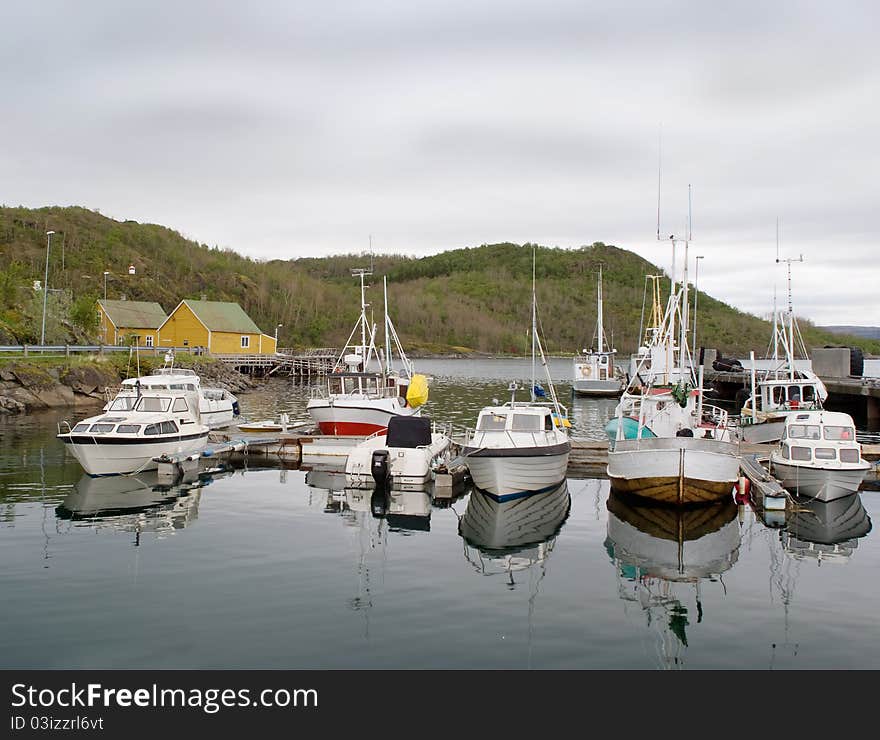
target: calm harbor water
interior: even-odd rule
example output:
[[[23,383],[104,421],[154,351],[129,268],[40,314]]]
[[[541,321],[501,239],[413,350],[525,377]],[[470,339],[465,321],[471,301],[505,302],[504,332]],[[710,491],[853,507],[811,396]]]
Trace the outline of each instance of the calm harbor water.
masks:
[[[880,516],[880,491],[867,490],[838,506],[807,503],[785,521],[763,522],[750,507],[731,503],[685,516],[611,495],[607,479],[570,479],[558,490],[501,506],[469,490],[446,507],[434,505],[418,494],[393,494],[385,519],[372,516],[369,493],[344,491],[339,475],[324,471],[247,468],[220,472],[185,486],[163,489],[150,475],[90,480],[54,438],[55,423],[63,413],[0,420],[0,666],[7,668],[531,668],[635,669],[650,668],[880,668],[876,623],[880,594],[872,585],[880,562],[880,541],[871,524]],[[494,398],[507,399],[507,382],[531,378],[528,361],[424,360],[417,367],[434,377],[428,411],[433,417],[463,426],[473,423],[477,409]],[[276,418],[282,411],[304,421],[309,385],[279,378],[240,398],[243,414],[251,419]],[[569,406],[575,436],[600,439],[615,402],[570,398],[569,361],[551,361],[562,402]]]

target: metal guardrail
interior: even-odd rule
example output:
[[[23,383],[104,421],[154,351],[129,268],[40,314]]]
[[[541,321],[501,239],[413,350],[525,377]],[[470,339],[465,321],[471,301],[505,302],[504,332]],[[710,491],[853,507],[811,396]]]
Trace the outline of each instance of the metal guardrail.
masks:
[[[142,354],[158,356],[170,351],[176,354],[208,354],[197,350],[195,347],[161,347],[118,345],[0,345],[0,354],[20,354],[25,357],[33,355],[40,356],[68,356],[81,353],[90,354],[125,353],[135,351]]]

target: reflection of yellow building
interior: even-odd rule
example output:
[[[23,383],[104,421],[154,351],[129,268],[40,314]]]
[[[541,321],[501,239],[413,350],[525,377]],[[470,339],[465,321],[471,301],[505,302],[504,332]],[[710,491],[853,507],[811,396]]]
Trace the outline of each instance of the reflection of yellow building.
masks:
[[[137,345],[149,347],[158,346],[158,327],[168,318],[161,305],[155,302],[130,301],[126,300],[99,300],[97,303],[99,327],[99,337],[102,344],[126,344],[130,341],[136,341]],[[130,338],[136,336],[136,340]]]
[[[159,326],[160,347],[201,347],[214,354],[271,354],[276,352],[276,342],[274,338],[263,333],[237,303],[184,299]]]

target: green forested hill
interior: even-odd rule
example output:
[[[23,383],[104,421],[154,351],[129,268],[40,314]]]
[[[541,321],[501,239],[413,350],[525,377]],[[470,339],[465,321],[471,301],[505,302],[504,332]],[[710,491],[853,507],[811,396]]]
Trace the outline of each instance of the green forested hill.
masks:
[[[369,266],[370,256],[356,255],[262,261],[188,240],[175,231],[158,225],[116,221],[79,207],[30,209],[2,207],[0,211],[0,342],[39,342],[42,313],[42,294],[33,290],[33,280],[43,280],[46,256],[46,230],[54,230],[50,257],[47,343],[90,340],[95,321],[94,301],[104,294],[104,271],[108,269],[107,297],[158,301],[169,313],[182,298],[237,301],[268,335],[281,322],[280,346],[337,346],[346,340],[359,312],[359,285],[349,270]],[[525,353],[530,312],[532,246],[505,243],[453,250],[421,258],[384,255],[373,256],[374,276],[368,298],[381,325],[382,277],[387,275],[392,316],[403,343],[410,348],[442,352],[456,348],[491,353]],[[599,242],[577,250],[537,247],[538,306],[548,351],[569,353],[590,345],[596,322],[596,269],[603,264],[606,329],[622,354],[633,350],[637,342],[647,274],[661,274],[660,268],[625,250]],[[699,345],[720,348],[724,355],[764,354],[770,338],[770,324],[700,293],[699,302]],[[880,341],[823,332],[801,319],[801,328],[808,347],[847,343],[873,354],[880,353]],[[128,275],[129,264],[135,266],[136,275]]]

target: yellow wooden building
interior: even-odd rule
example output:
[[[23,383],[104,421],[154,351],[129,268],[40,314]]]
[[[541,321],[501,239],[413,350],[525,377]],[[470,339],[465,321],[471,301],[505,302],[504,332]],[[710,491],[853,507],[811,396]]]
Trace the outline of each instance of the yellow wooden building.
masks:
[[[103,344],[117,345],[132,343],[148,347],[159,346],[158,335],[158,327],[168,318],[160,303],[123,300],[99,300],[97,304],[99,327],[99,341]]]
[[[264,334],[237,303],[183,299],[159,327],[160,347],[177,347],[201,348],[213,354],[271,354],[276,352],[276,342],[274,337]]]

